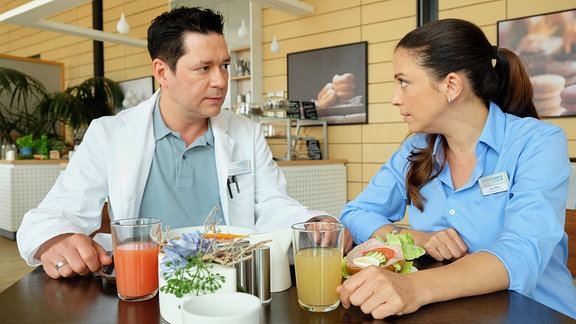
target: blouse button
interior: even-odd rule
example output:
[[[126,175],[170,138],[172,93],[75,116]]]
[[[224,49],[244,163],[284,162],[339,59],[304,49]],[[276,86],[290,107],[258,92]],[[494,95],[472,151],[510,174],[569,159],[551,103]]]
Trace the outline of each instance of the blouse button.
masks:
[[[449,210],[449,214],[452,215],[456,214],[455,213],[455,211],[456,210],[453,209]]]

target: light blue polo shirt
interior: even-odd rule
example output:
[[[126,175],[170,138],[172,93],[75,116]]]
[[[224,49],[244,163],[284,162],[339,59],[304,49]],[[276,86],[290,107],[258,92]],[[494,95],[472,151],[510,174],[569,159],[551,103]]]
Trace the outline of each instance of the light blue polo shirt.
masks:
[[[163,220],[163,227],[170,226],[171,229],[193,226],[203,225],[206,218],[214,206],[218,206],[218,216],[219,224],[224,224],[224,220],[220,201],[217,172],[216,168],[213,131],[210,122],[207,132],[196,140],[188,147],[178,133],[168,128],[162,118],[157,100],[153,112],[153,124],[156,146],[140,209],[140,217],[159,218]]]

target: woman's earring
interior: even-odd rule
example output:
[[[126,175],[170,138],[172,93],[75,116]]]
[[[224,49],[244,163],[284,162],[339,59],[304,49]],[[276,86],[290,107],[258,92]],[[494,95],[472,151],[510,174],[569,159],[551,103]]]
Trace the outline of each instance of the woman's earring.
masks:
[[[448,97],[447,100],[449,104],[452,104],[453,100],[452,98]]]

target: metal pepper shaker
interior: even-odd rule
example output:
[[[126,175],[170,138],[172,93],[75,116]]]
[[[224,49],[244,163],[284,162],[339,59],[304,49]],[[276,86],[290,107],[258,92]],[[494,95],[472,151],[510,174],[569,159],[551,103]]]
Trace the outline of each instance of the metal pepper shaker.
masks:
[[[252,294],[253,289],[252,274],[253,260],[250,256],[250,258],[246,259],[235,264],[234,266],[236,269],[236,275],[238,290],[244,292]],[[249,241],[240,241],[235,248],[239,251],[243,250],[249,246]],[[238,257],[246,257],[246,255],[242,255]]]
[[[253,290],[251,293],[259,298],[261,302],[265,304],[271,302],[270,277],[270,246],[262,245],[255,249],[252,253],[253,258],[252,267],[252,284]]]

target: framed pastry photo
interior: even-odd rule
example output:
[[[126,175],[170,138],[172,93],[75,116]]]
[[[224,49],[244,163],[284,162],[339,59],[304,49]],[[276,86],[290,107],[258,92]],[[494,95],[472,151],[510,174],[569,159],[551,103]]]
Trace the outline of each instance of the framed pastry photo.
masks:
[[[287,56],[288,100],[313,103],[316,109],[317,118],[326,120],[328,124],[362,124],[367,122],[367,41],[355,43],[286,54]]]
[[[124,95],[124,99],[122,103],[122,108],[125,109],[131,108],[137,105],[141,102],[149,98],[154,92],[154,80],[153,76],[147,76],[145,77],[128,80],[118,82],[119,85]]]
[[[534,91],[534,103],[540,117],[553,117],[576,116],[576,9],[501,21],[497,22],[498,32],[498,46],[510,49],[520,56],[523,60],[530,76]]]

